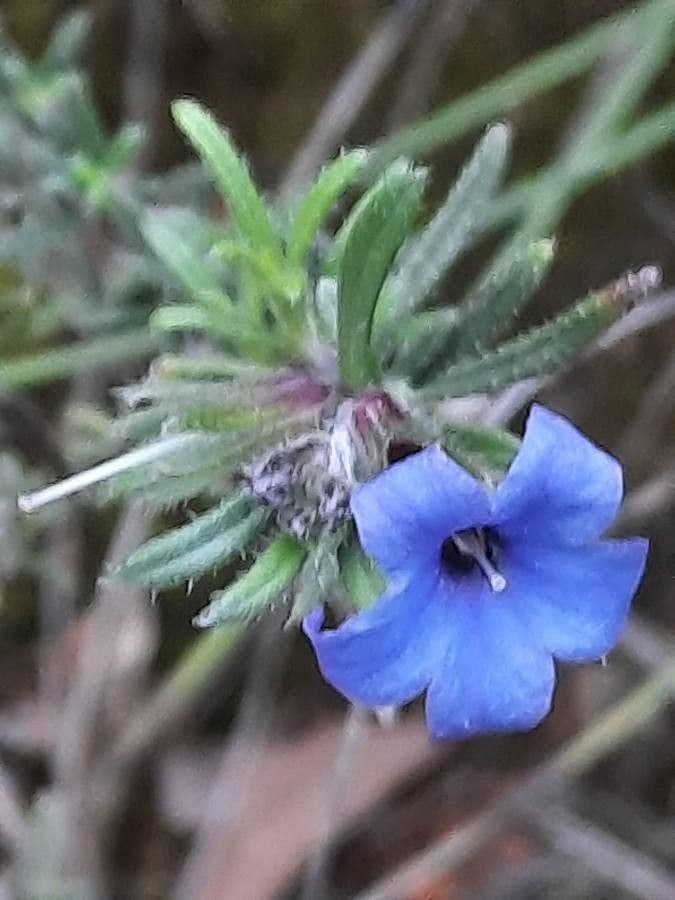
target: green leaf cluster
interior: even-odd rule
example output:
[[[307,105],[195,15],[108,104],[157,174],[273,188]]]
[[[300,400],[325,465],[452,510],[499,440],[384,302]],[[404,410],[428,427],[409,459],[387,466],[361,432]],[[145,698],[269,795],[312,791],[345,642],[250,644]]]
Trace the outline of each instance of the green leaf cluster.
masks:
[[[359,150],[345,153],[322,171],[312,187],[287,210],[281,211],[270,208],[254,184],[247,165],[234,146],[229,135],[202,106],[191,100],[178,100],[172,106],[174,118],[203,161],[223,201],[227,220],[220,225],[198,217],[190,210],[161,209],[147,213],[141,224],[144,236],[171,276],[179,283],[190,302],[158,310],[152,320],[153,326],[164,331],[194,331],[206,334],[223,349],[245,359],[269,365],[311,356],[312,325],[307,309],[313,302],[308,260],[318,236],[338,199],[356,182],[366,166],[367,154]]]
[[[381,575],[365,556],[348,521],[299,540],[265,494],[242,486],[248,463],[275,458],[297,442],[328,447],[324,464],[336,466],[352,486],[357,474],[377,470],[363,464],[371,446],[381,468],[390,445],[440,443],[466,467],[491,483],[498,481],[513,459],[519,441],[507,432],[458,419],[455,401],[478,394],[494,394],[523,379],[559,371],[632,304],[636,292],[627,280],[593,292],[548,321],[534,307],[524,329],[523,316],[554,264],[554,234],[571,201],[594,181],[616,171],[675,136],[675,112],[668,106],[633,122],[648,89],[673,53],[675,26],[672,4],[651,0],[630,17],[621,14],[529,62],[372,149],[348,150],[326,165],[300,197],[266,198],[230,136],[209,111],[193,100],[177,100],[172,107],[175,122],[203,164],[161,177],[140,175],[131,165],[141,145],[138,130],[128,127],[108,136],[75,61],[85,22],[75,17],[59,31],[41,61],[27,64],[10,48],[0,64],[0,159],[9,192],[22,195],[19,224],[0,237],[3,293],[8,297],[0,386],[11,391],[163,349],[146,378],[116,392],[122,407],[110,430],[122,453],[62,488],[64,495],[94,483],[106,501],[137,497],[151,509],[167,509],[200,497],[214,504],[192,520],[145,543],[111,575],[152,591],[191,581],[252,552],[253,562],[232,584],[216,592],[194,622],[200,627],[253,620],[278,599],[294,592],[293,622],[328,596],[339,616],[371,603],[386,588]],[[584,72],[619,39],[626,48],[626,65],[579,130],[578,140],[527,180],[505,186],[512,132],[500,119],[518,104]],[[430,215],[424,205],[428,171],[411,160],[452,139],[488,125],[454,184]],[[106,245],[109,263],[92,267],[81,240],[82,223],[115,236]],[[66,325],[77,336],[72,345],[42,351]],[[49,265],[58,249],[62,279],[55,285]],[[487,237],[504,228],[495,250],[487,251]],[[307,496],[324,488],[318,482],[295,492]],[[296,479],[309,470],[298,465],[288,467]]]

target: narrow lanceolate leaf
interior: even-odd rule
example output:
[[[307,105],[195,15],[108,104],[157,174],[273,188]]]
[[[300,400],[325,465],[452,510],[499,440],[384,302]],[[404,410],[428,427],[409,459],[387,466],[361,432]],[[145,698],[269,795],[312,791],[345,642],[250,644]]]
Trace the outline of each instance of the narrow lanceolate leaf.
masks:
[[[268,254],[261,253],[258,248],[240,240],[223,239],[215,245],[214,251],[232,270],[246,272],[264,287],[265,292],[295,303],[304,288],[304,274],[300,269],[288,267],[282,268],[277,260]]]
[[[184,409],[175,413],[175,420],[180,430],[214,432],[218,435],[225,433],[238,436],[240,440],[255,438],[256,434],[263,434],[266,429],[283,427],[285,421],[278,408],[258,408],[250,402],[239,407],[203,404]]]
[[[210,627],[232,621],[248,621],[262,614],[290,585],[297,574],[306,556],[306,549],[295,539],[288,535],[280,535],[256,560],[250,569],[225,590],[214,592],[211,596],[211,603],[192,620],[196,627]]]
[[[189,210],[167,208],[146,213],[141,222],[141,231],[148,244],[186,292],[206,312],[221,318],[223,327],[232,319],[235,311],[233,302],[226,294],[216,273],[208,265],[207,256],[210,243],[202,220]]]
[[[150,316],[148,322],[152,329],[161,332],[176,332],[187,333],[193,331],[200,331],[209,332],[212,320],[207,311],[197,305],[189,304],[177,304],[172,306],[161,307],[153,312]]]
[[[319,175],[316,181],[299,202],[293,214],[287,246],[287,260],[293,266],[300,266],[304,261],[305,256],[318,232],[322,227],[335,203],[356,180],[364,170],[368,157],[367,150],[357,149],[344,154],[326,166]]]
[[[378,347],[381,363],[390,373],[407,378],[412,383],[416,383],[418,374],[427,371],[443,350],[453,329],[457,314],[454,308],[418,312],[411,317],[399,331],[393,332],[390,341],[382,342]]]
[[[249,514],[252,508],[252,502],[247,492],[241,491],[223,500],[216,506],[184,526],[173,529],[147,541],[129,556],[113,573],[114,577],[130,578],[171,561],[176,557],[193,550],[239,522]]]
[[[9,390],[25,389],[72,376],[80,372],[97,371],[152,354],[161,344],[159,336],[145,329],[139,331],[112,335],[57,348],[0,361],[0,389]]]
[[[323,537],[308,553],[297,579],[294,590],[293,606],[287,624],[297,624],[316,606],[328,601],[339,590],[340,578],[340,571],[338,563],[338,547],[344,536],[336,534],[329,537]]]
[[[110,423],[110,433],[112,437],[120,440],[137,442],[147,440],[152,437],[159,437],[165,418],[165,414],[163,410],[156,408],[135,410],[127,414],[119,416]]]
[[[164,477],[152,482],[135,486],[134,497],[147,511],[158,512],[172,509],[197,497],[219,498],[230,489],[229,472],[220,466],[208,466],[184,475],[176,475]],[[108,502],[105,494],[102,490],[101,495],[102,504]]]
[[[337,336],[338,285],[336,279],[329,277],[320,277],[317,282],[308,308],[318,334],[322,339],[332,343],[336,342]]]
[[[55,29],[46,50],[39,63],[39,67],[48,71],[64,70],[75,65],[78,56],[82,50],[90,31],[92,17],[88,11],[82,10],[76,10],[62,19]]]
[[[441,443],[450,454],[462,460],[470,460],[470,470],[497,474],[501,474],[508,468],[519,448],[520,442],[516,437],[507,431],[478,426],[468,426],[458,423],[453,423],[444,429]]]
[[[143,128],[139,125],[132,123],[121,127],[110,143],[106,155],[105,165],[113,172],[117,172],[133,162],[134,158],[140,151],[145,141],[145,134]]]
[[[344,227],[344,248],[338,265],[338,348],[341,374],[346,384],[355,389],[361,388],[377,379],[379,373],[375,355],[370,345],[373,314],[383,283],[397,253],[408,234],[420,207],[424,175],[404,161],[398,161],[389,168],[380,179],[364,196],[353,211]]]
[[[91,159],[100,161],[104,159],[107,146],[107,139],[92,93],[90,85],[76,72],[66,72],[55,80],[52,101],[53,105],[48,116],[55,132],[61,133],[64,140],[68,140],[73,148],[83,150]]]
[[[439,280],[468,246],[492,196],[501,183],[508,153],[509,131],[505,125],[498,124],[488,130],[442,205],[427,227],[404,248],[394,273],[388,278],[375,311],[374,326],[374,341],[385,340],[393,324],[428,303]]]
[[[476,355],[506,330],[545,276],[553,260],[554,244],[553,240],[542,240],[521,245],[487,271],[467,293],[466,299],[457,307],[418,313],[401,329],[396,331],[401,346],[391,364],[391,372],[405,376],[412,384],[419,385],[429,380],[440,367],[447,368],[447,364],[465,356]],[[384,346],[392,345],[393,336]]]
[[[591,295],[554,320],[501,345],[498,349],[483,356],[453,365],[420,392],[425,399],[465,396],[474,393],[494,393],[524,378],[551,373],[566,363],[617,318],[622,310],[610,288]]]
[[[274,398],[273,388],[260,385],[244,385],[233,379],[209,382],[185,380],[179,381],[161,378],[153,374],[142,380],[113,390],[114,395],[130,408],[149,402],[166,404],[167,409],[173,411],[193,407],[210,405],[230,408],[243,405],[257,404]]]
[[[554,240],[542,240],[529,243],[514,252],[510,259],[501,261],[494,269],[488,271],[468,293],[465,300],[458,309],[453,332],[449,337],[446,345],[448,357],[452,359],[475,354],[505,332],[546,275],[554,258]]]
[[[373,601],[383,594],[386,588],[386,583],[375,563],[364,554],[355,538],[342,548],[339,559],[342,578],[343,582],[353,606],[359,610],[371,605]]]
[[[220,127],[210,112],[194,101],[178,100],[171,105],[175,121],[191,142],[212,173],[219,189],[226,201],[233,220],[241,236],[250,244],[265,252],[273,259],[281,261],[282,257],[281,244],[272,226],[264,203],[256,189],[246,165],[235,149],[226,131]]]
[[[162,356],[155,360],[152,367],[153,373],[164,379],[178,380],[183,379],[191,379],[207,381],[218,380],[230,377],[236,377],[241,380],[256,380],[273,374],[274,370],[219,352],[197,357],[186,357],[168,354]]]
[[[147,557],[143,558],[145,545],[114,573],[115,577],[143,588],[158,589],[167,587],[199,577],[223,565],[236,554],[245,551],[252,540],[263,526],[268,514],[263,508],[259,507],[235,523],[216,531],[212,521],[204,524],[205,538],[195,541],[191,535],[187,541],[184,534],[169,533],[165,538],[173,540],[176,549],[170,555],[164,547],[157,549],[156,545],[147,550]]]
[[[251,453],[255,452],[260,445],[264,446],[269,439],[278,439],[278,435],[283,432],[284,425],[277,418],[268,424],[219,434],[210,434],[197,432],[205,441],[203,448],[190,456],[186,454],[175,454],[163,463],[156,476],[160,479],[168,475],[183,475],[219,463],[224,470],[237,464]]]

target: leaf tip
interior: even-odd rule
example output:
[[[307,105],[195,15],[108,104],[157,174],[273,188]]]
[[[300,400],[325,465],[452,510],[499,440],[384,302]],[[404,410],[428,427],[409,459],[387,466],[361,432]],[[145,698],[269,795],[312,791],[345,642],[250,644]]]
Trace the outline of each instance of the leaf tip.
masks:
[[[194,628],[203,629],[213,627],[217,622],[217,618],[211,610],[211,604],[209,604],[192,618],[192,624]]]
[[[173,100],[170,105],[171,114],[175,122],[182,128],[186,118],[196,110],[201,108],[197,102],[191,98],[187,97],[181,97]]]
[[[552,237],[536,241],[530,246],[537,262],[541,263],[543,265],[550,263],[553,259],[556,251],[556,246],[557,246],[555,238]]]
[[[495,122],[486,129],[485,138],[496,146],[502,146],[507,149],[512,139],[512,127],[506,122]]]

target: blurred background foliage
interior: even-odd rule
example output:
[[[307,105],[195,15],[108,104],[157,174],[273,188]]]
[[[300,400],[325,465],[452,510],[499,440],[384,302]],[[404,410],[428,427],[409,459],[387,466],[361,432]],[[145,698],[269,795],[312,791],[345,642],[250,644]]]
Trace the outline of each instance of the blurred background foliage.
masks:
[[[115,406],[108,389],[142,375],[155,352],[176,348],[175,337],[147,326],[155,307],[183,299],[183,288],[147,247],[138,223],[156,206],[188,206],[207,221],[223,211],[168,114],[171,99],[190,94],[215,111],[249,159],[258,184],[287,201],[339,146],[374,145],[382,162],[402,151],[431,166],[429,213],[446,193],[486,122],[507,118],[515,132],[509,186],[492,212],[493,235],[453,273],[447,296],[460,296],[512,221],[535,237],[556,233],[556,260],[523,321],[536,324],[626,269],[658,263],[668,287],[675,277],[675,4],[630,4],[607,0],[459,0],[388,2],[377,0],[96,0],[85,5],[48,0],[4,0],[0,65],[0,675],[0,834],[4,853],[0,896],[40,898],[332,898],[673,898],[675,761],[672,712],[664,707],[672,689],[675,366],[672,316],[583,361],[539,395],[623,459],[630,494],[623,527],[651,535],[653,549],[636,625],[608,668],[565,672],[554,716],[535,735],[475,741],[460,747],[430,747],[413,712],[389,732],[361,722],[340,726],[341,702],[322,685],[302,641],[265,624],[225,656],[231,638],[215,635],[196,644],[189,620],[214,584],[168,594],[158,608],[137,592],[96,582],[103,560],[118,561],[155,527],[142,510],[73,502],[29,519],[15,512],[15,494],[109,456],[123,447],[126,435],[111,427]],[[537,764],[576,779],[572,789],[527,795]],[[451,834],[486,809],[488,826],[471,833],[471,859],[452,856]],[[408,857],[418,865],[404,892],[387,888],[387,875]],[[500,801],[516,784],[526,799],[503,828]],[[629,693],[655,668],[661,680],[642,693]],[[573,744],[576,732],[591,729],[594,751]],[[520,424],[520,407],[507,405],[501,419]],[[627,695],[609,725],[600,712]],[[612,16],[624,16],[621,29],[605,25]],[[358,893],[381,878],[381,892]],[[560,44],[561,55],[537,57]]]

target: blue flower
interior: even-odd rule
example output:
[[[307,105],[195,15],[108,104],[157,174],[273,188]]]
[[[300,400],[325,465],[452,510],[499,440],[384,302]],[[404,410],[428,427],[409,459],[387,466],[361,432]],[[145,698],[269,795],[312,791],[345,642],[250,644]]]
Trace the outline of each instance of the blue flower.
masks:
[[[648,543],[642,539],[608,540],[600,537],[614,519],[623,496],[620,464],[585,438],[565,419],[541,407],[533,405],[520,449],[502,483],[495,489],[488,488],[449,458],[437,445],[429,447],[392,466],[354,491],[351,503],[362,546],[378,563],[388,580],[388,591],[370,607],[332,630],[323,628],[323,611],[318,608],[305,619],[304,628],[313,645],[323,677],[353,702],[369,708],[404,704],[426,690],[426,717],[433,736],[456,739],[479,733],[531,729],[549,712],[555,680],[553,659],[578,662],[602,658],[617,642],[644,568]]]

